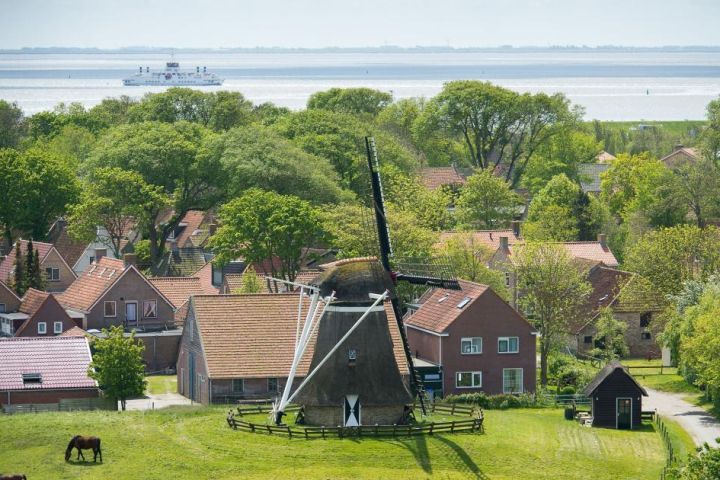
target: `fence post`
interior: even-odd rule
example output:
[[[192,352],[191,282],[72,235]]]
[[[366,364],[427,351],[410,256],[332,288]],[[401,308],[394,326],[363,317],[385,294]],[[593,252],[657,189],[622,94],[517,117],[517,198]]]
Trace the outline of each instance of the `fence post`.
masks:
[[[451,433],[454,433],[455,425],[455,421],[452,421],[451,424]]]
[[[433,435],[434,423],[435,422],[431,422],[429,430],[429,435]]]
[[[455,413],[455,409],[456,405],[457,404],[453,403],[451,411],[451,415],[454,415]]]

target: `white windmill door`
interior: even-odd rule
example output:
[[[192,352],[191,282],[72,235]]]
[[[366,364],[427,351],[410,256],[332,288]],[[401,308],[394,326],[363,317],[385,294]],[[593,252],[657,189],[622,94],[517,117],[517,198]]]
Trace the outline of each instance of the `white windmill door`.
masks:
[[[348,427],[359,426],[361,417],[360,416],[360,406],[359,399],[358,395],[347,395],[345,399],[344,406],[344,426]]]

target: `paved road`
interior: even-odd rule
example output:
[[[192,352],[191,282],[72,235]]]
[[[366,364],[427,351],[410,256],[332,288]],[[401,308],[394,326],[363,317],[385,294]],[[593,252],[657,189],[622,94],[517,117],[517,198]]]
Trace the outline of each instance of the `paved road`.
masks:
[[[715,439],[720,438],[720,422],[703,409],[692,404],[682,399],[682,395],[657,391],[649,388],[646,388],[650,398],[643,399],[643,410],[657,410],[660,415],[670,418],[678,422],[691,436],[697,445],[699,446],[706,442],[712,446],[716,446]]]
[[[191,405],[191,401],[187,398],[177,393],[167,393],[163,394],[148,394],[147,398],[128,400],[126,406],[126,410],[147,410],[163,408],[175,405]]]

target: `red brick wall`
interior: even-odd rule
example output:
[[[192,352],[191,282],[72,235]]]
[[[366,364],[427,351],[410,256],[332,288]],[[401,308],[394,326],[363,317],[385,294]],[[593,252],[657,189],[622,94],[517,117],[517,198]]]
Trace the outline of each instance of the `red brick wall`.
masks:
[[[48,337],[58,335],[54,333],[54,322],[63,322],[62,332],[63,332],[76,326],[76,323],[69,317],[64,309],[53,296],[50,296],[27,322],[29,322],[22,331],[16,332],[16,336],[21,337]],[[46,322],[46,334],[42,335],[38,333],[38,322]]]
[[[8,391],[0,391],[0,405],[35,404],[58,403],[60,399],[68,399],[95,398],[99,396],[97,387],[89,389],[59,390],[10,391],[8,399]]]
[[[435,363],[440,363],[440,337],[417,329],[410,326],[406,326],[408,341],[412,354],[418,358],[426,360]]]

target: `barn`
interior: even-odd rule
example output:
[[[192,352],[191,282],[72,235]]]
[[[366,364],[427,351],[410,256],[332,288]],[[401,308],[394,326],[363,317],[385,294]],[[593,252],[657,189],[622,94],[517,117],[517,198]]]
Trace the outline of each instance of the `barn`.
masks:
[[[642,401],[642,396],[648,396],[646,391],[629,373],[618,361],[613,361],[603,368],[584,390],[585,395],[591,398],[593,426],[620,429],[633,429],[639,427],[641,423]]]

